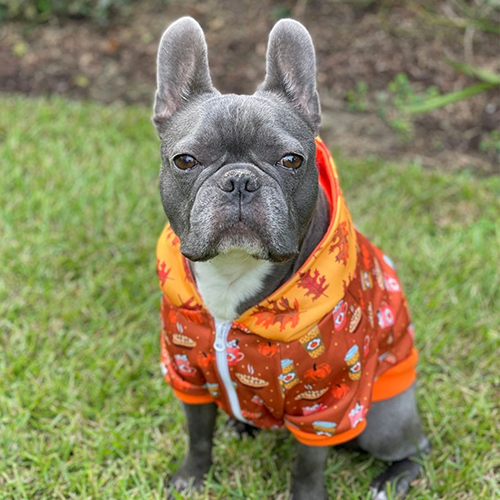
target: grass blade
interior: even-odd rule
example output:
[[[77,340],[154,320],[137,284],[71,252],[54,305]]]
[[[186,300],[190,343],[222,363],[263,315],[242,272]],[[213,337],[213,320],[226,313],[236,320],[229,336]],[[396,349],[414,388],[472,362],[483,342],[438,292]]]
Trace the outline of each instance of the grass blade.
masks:
[[[447,105],[470,97],[497,86],[496,84],[482,82],[465,88],[461,90],[434,97],[428,99],[423,102],[406,106],[402,109],[410,114],[417,114],[426,112],[443,107]]]
[[[500,74],[496,74],[487,70],[480,68],[474,67],[470,65],[456,61],[450,60],[446,60],[447,64],[460,71],[470,76],[472,76],[484,82],[496,85],[500,85]]]

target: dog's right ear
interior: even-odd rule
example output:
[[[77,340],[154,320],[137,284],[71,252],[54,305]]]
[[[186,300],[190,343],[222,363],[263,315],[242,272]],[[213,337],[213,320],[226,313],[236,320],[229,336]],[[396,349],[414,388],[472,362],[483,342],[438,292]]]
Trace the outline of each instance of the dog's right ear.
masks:
[[[290,19],[282,19],[275,25],[270,34],[267,52],[267,64],[265,81],[257,88],[257,93],[264,92],[273,93],[289,101],[294,107],[300,111],[307,120],[317,135],[321,119],[321,115],[319,98],[316,88],[316,67],[314,46],[310,35],[304,26],[298,22]]]
[[[217,90],[213,87],[209,72],[207,48],[203,31],[200,25],[191,17],[183,17],[169,26],[163,35],[158,49],[157,78],[157,90],[155,98],[153,122],[160,133],[162,125],[175,113],[181,109],[190,99],[209,93],[219,94]]]

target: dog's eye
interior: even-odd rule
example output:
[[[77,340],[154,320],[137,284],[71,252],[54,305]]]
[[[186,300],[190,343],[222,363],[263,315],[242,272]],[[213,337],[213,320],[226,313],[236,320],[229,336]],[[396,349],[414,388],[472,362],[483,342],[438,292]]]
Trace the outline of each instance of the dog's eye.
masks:
[[[193,168],[198,165],[198,161],[193,157],[189,155],[177,155],[173,160],[175,164],[179,169],[183,170],[187,170]]]
[[[300,156],[292,154],[288,154],[283,157],[278,163],[280,165],[286,168],[295,170],[296,169],[300,167],[302,163],[302,159]]]

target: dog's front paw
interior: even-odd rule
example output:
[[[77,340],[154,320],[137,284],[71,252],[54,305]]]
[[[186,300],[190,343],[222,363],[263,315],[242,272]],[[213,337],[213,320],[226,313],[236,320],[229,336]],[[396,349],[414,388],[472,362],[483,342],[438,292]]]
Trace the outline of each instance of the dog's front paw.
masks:
[[[410,487],[410,483],[419,476],[422,466],[418,463],[410,459],[405,459],[394,463],[372,481],[370,488],[373,500],[387,500],[390,498],[402,499],[406,497]],[[389,490],[392,494],[387,494]]]
[[[323,485],[319,485],[311,488],[306,488],[299,486],[293,487],[289,500],[329,500],[326,491]]]
[[[174,491],[180,493],[200,491],[203,487],[205,482],[205,476],[208,472],[209,468],[205,470],[198,467],[194,467],[187,463],[180,467],[171,479],[166,485],[167,493],[167,500],[175,500],[175,496],[171,493]]]

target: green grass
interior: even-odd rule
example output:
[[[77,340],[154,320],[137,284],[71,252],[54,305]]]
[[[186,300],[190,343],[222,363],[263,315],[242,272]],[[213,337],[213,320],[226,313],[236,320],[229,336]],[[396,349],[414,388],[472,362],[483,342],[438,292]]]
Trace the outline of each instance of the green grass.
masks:
[[[161,499],[162,481],[177,468],[186,447],[185,427],[179,405],[161,378],[159,367],[158,322],[159,291],[155,274],[155,241],[165,221],[157,191],[159,144],[149,120],[150,109],[109,107],[58,100],[33,100],[2,96],[0,119],[0,261],[3,267],[0,276],[0,499]],[[425,476],[416,482],[409,499],[500,499],[499,409],[500,299],[499,283],[500,231],[500,178],[477,179],[467,174],[452,175],[426,171],[419,166],[385,164],[375,160],[351,161],[337,156],[344,189],[358,227],[389,253],[398,265],[414,313],[417,345],[421,350],[419,404],[426,429],[435,447],[425,463]],[[284,433],[263,432],[254,440],[238,441],[226,433],[222,416],[216,433],[215,464],[205,492],[196,498],[284,499],[290,483],[290,471],[294,453],[293,440]],[[365,499],[370,479],[384,467],[383,463],[361,454],[332,449],[327,467],[331,499]]]

